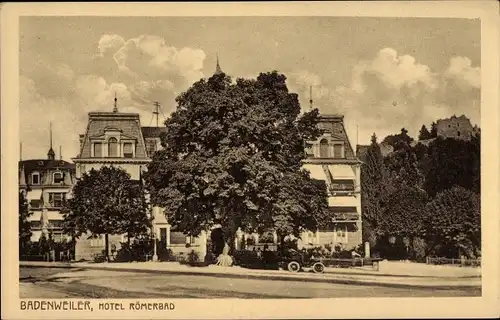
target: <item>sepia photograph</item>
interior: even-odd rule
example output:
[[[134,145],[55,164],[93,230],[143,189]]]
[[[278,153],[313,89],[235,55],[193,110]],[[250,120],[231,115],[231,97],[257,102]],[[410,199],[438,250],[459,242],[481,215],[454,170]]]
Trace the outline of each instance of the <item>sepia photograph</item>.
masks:
[[[484,60],[484,22],[478,17],[291,14],[287,15],[124,15],[18,15],[16,87],[18,105],[8,112],[18,113],[16,140],[8,143],[10,158],[17,160],[17,194],[10,192],[9,220],[18,210],[18,228],[11,227],[12,242],[19,242],[12,266],[18,273],[18,290],[8,289],[22,311],[56,310],[142,312],[173,312],[181,307],[174,299],[268,301],[332,299],[385,298],[399,299],[412,298],[484,298],[485,224],[498,224],[498,207],[492,205],[486,222],[484,195],[498,195],[498,185],[488,183],[489,175],[498,175],[497,160],[498,128],[483,121],[498,114],[498,104],[485,106],[483,73],[489,66]],[[4,169],[5,127],[2,120],[2,165]],[[485,156],[495,167],[484,173]],[[485,133],[497,150],[485,145]],[[5,188],[2,174],[2,203]]]

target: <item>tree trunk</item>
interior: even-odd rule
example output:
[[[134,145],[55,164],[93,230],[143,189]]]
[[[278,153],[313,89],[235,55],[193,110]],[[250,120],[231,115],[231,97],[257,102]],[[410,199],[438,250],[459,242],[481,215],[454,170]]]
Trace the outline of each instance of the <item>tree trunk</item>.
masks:
[[[127,234],[127,244],[130,249],[131,236],[131,234],[129,231]]]
[[[107,232],[105,235],[105,258],[106,262],[109,262],[109,238]]]

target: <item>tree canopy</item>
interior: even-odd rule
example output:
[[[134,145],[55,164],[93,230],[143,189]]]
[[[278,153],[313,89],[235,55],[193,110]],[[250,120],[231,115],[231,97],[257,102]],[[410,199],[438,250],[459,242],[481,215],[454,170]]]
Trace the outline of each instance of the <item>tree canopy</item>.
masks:
[[[187,234],[196,235],[217,223],[221,223],[226,239],[232,238],[238,228],[248,232],[274,229],[279,232],[298,234],[301,228],[315,229],[325,220],[328,213],[327,206],[326,186],[313,181],[306,170],[302,169],[302,161],[306,156],[307,141],[315,140],[321,132],[317,127],[318,109],[302,114],[297,95],[288,91],[285,76],[275,72],[261,73],[256,79],[237,79],[235,83],[223,73],[199,81],[177,98],[178,108],[166,122],[167,132],[162,138],[163,149],[157,152],[149,166],[146,180],[153,204],[163,207],[170,223],[177,229]]]
[[[28,203],[25,197],[23,192],[19,192],[19,212],[18,216],[19,222],[19,249],[22,254],[25,247],[29,242],[32,234],[30,222],[28,221],[28,217],[33,213],[29,211]]]
[[[471,191],[459,186],[456,186],[438,193],[436,197],[426,205],[425,216],[427,222],[426,233],[426,237],[434,251],[444,255],[457,256],[459,252],[464,255],[470,257],[478,257],[481,246],[481,227],[480,204],[480,198]]]
[[[106,235],[106,248],[108,248],[107,234],[128,234],[129,237],[147,232],[150,222],[148,217],[144,191],[139,181],[131,180],[130,175],[120,168],[104,166],[98,171],[93,169],[83,175],[73,188],[72,197],[65,202],[62,211],[64,219],[63,226],[64,232],[76,237],[89,233],[93,236],[102,234]]]
[[[402,128],[400,133],[399,134],[391,135],[387,136],[382,142],[388,144],[394,148],[394,150],[398,150],[402,148],[404,148],[411,143],[414,139],[408,135],[408,131],[404,128]]]

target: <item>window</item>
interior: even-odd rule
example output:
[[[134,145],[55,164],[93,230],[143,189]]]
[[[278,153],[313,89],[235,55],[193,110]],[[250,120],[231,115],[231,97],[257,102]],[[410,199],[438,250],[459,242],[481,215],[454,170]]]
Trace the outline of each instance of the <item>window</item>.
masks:
[[[51,206],[52,207],[62,207],[63,203],[65,199],[65,193],[49,193],[49,203]]]
[[[108,157],[118,157],[118,143],[116,138],[112,137],[113,138],[109,138],[108,143]]]
[[[35,209],[37,208],[41,208],[42,206],[42,201],[39,199],[34,199],[30,201],[30,204],[31,208]]]
[[[457,136],[461,137],[460,136],[460,131],[457,131]]]
[[[346,179],[333,179],[332,182],[331,186],[331,190],[335,192],[354,192],[355,188],[355,185],[354,180]]]
[[[153,155],[156,151],[156,141],[153,139],[148,139],[146,142],[146,146],[148,157],[152,157]]]
[[[55,184],[59,184],[63,183],[63,173],[61,172],[55,172],[53,175],[53,183]]]
[[[165,228],[160,228],[160,241],[165,244],[167,243],[167,229]]]
[[[52,231],[52,240],[56,242],[61,242],[63,239],[63,233],[60,231]]]
[[[32,184],[35,185],[39,185],[40,183],[40,174],[36,172],[37,173],[32,173]]]
[[[343,157],[342,153],[343,145],[341,144],[334,144],[334,158],[341,158]]]
[[[345,225],[343,226],[337,226],[336,228],[336,232],[337,240],[338,242],[347,241],[347,226]]]
[[[98,142],[94,143],[94,157],[102,157],[102,143]]]
[[[104,239],[103,235],[96,235],[90,239],[90,246],[93,247],[100,247],[104,245]]]
[[[320,142],[320,158],[328,158],[329,156],[329,145],[327,140],[326,139],[322,139]]]
[[[175,245],[185,245],[186,243],[186,236],[184,233],[180,232],[170,232],[170,244]]]
[[[132,158],[133,156],[133,147],[132,143],[126,143],[125,142],[123,151],[125,159],[126,158]]]

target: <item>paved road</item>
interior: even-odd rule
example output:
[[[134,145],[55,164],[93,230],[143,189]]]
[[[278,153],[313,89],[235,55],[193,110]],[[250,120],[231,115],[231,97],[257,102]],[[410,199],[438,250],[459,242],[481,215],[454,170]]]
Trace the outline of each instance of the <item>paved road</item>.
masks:
[[[312,283],[296,281],[279,281],[271,280],[218,278],[207,276],[177,275],[161,275],[127,272],[53,268],[20,268],[20,298],[163,298],[167,297],[184,298],[320,298],[347,297],[424,297],[481,296],[481,290],[478,286],[467,289],[453,288],[436,290],[429,288],[415,288],[409,289],[380,286],[319,283]]]

